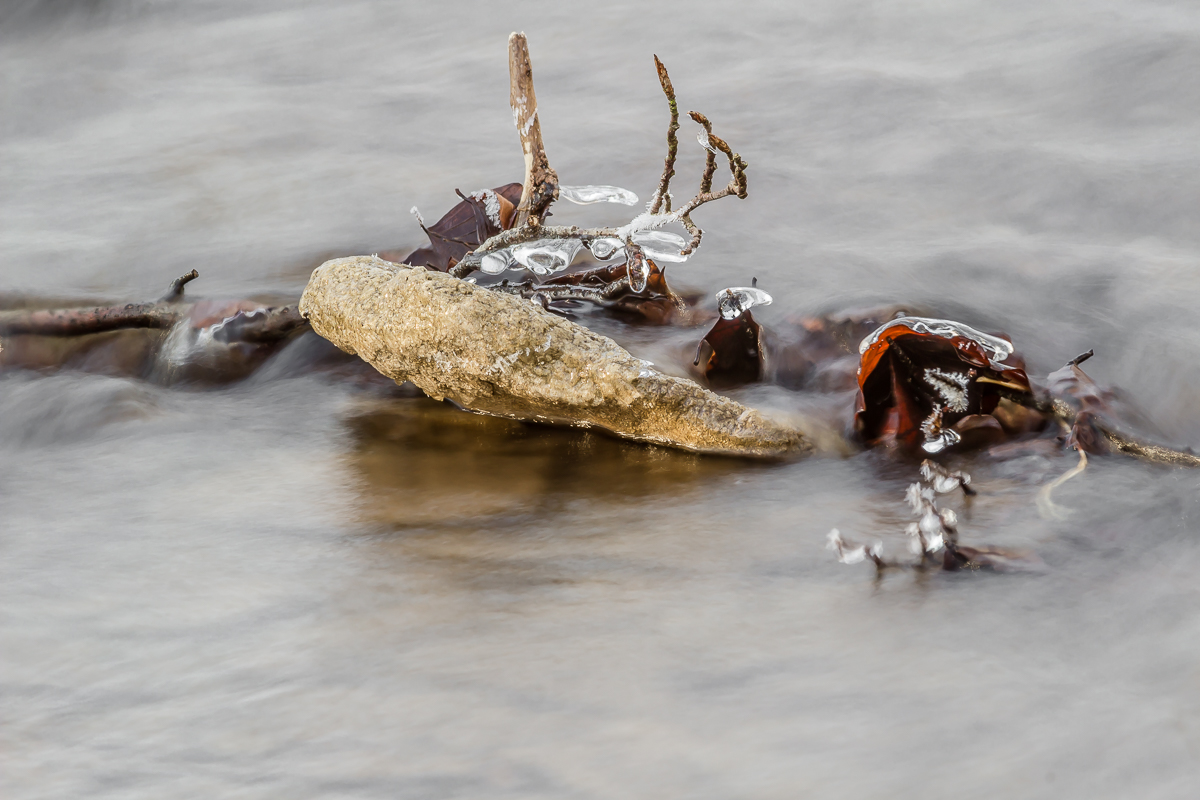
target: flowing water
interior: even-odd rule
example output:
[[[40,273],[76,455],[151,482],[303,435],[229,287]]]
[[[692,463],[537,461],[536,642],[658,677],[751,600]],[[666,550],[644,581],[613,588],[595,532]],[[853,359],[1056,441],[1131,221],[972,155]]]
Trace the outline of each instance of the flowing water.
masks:
[[[841,566],[824,547],[829,528],[903,552],[904,492],[916,469],[870,452],[766,466],[642,447],[595,435],[468,415],[419,397],[389,395],[303,368],[302,340],[243,383],[192,390],[76,371],[0,373],[0,790],[6,798],[364,797],[1194,798],[1200,790],[1200,473],[1100,458],[1053,495],[1064,514],[1038,512],[1037,491],[1075,463],[1068,453],[963,461],[980,495],[957,507],[964,542],[1032,547],[1048,565],[1041,574],[893,574],[876,583],[869,565]],[[12,0],[0,12],[0,292],[127,301],[157,296],[172,278],[196,267],[195,296],[298,296],[312,267],[328,256],[420,246],[412,205],[434,220],[464,192],[520,179],[522,161],[507,102],[506,34],[529,34],[547,150],[564,183],[621,185],[649,198],[661,166],[666,113],[650,55],[669,65],[681,105],[703,111],[750,164],[750,196],[700,209],[704,248],[671,271],[675,283],[711,293],[757,280],[776,300],[755,314],[769,326],[794,315],[888,303],[918,304],[982,329],[1009,332],[1037,376],[1094,347],[1088,371],[1144,411],[1146,433],[1180,445],[1200,445],[1200,270],[1200,10],[1188,2],[760,3],[329,3]],[[637,354],[667,363],[701,334],[603,324]],[[691,192],[704,156],[685,120],[677,196]],[[559,205],[558,221],[622,224],[625,207]],[[818,401],[774,387],[739,391],[749,403],[798,408]]]

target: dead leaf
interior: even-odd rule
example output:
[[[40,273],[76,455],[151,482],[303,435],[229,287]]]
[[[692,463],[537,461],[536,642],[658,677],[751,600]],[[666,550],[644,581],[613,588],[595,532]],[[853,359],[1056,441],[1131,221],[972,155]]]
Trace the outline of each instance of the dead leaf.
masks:
[[[413,251],[402,263],[446,272],[467,254],[475,249],[487,239],[511,227],[515,219],[515,209],[520,200],[523,184],[512,183],[493,189],[476,192],[468,196],[456,190],[462,200],[433,225],[424,229],[430,240],[430,245]]]

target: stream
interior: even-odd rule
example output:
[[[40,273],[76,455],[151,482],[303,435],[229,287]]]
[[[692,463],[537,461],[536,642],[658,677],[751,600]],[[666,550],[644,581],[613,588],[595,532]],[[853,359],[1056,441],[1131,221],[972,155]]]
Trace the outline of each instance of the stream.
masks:
[[[221,387],[173,386],[80,371],[0,370],[0,793],[6,798],[927,798],[1195,798],[1200,773],[1200,472],[1100,457],[1053,493],[1061,513],[1038,510],[1038,491],[1077,463],[1071,451],[957,458],[979,495],[952,498],[963,543],[1032,549],[1046,565],[1034,574],[888,572],[839,563],[825,547],[830,528],[902,555],[915,465],[873,451],[763,464],[636,445],[593,433],[472,415],[405,391],[383,391],[303,368],[318,343],[310,332],[245,380]],[[753,313],[767,328],[804,316],[901,302],[1011,337],[1038,378],[1091,348],[1087,372],[1140,409],[1145,436],[1200,448],[1200,7],[1130,0],[930,3],[547,3],[15,0],[0,8],[0,295],[123,302],[153,298],[193,267],[192,297],[298,297],[312,269],[328,258],[424,245],[411,206],[434,221],[468,191],[521,179],[522,158],[508,103],[507,33],[528,34],[547,153],[563,184],[616,184],[649,199],[662,169],[667,114],[651,54],[668,65],[682,110],[697,109],[749,164],[749,199],[710,203],[694,215],[706,234],[697,255],[668,269],[673,286],[705,293],[757,281],[775,300]],[[642,357],[683,373],[703,329],[661,329],[595,317],[595,327]],[[819,407],[822,397],[763,384],[729,392],[751,406],[787,410]],[[682,121],[676,196],[691,196],[704,163],[694,124]],[[556,204],[557,224],[622,225],[637,208]]]

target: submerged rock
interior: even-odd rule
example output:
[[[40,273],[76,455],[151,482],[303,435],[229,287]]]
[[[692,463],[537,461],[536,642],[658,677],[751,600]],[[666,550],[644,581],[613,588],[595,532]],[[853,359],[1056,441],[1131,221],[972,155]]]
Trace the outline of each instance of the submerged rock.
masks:
[[[348,353],[356,354],[397,382],[410,381],[436,399],[448,398],[466,408],[507,417],[603,429],[626,438],[700,452],[762,457],[807,453],[812,447],[801,431],[765,418],[757,411],[706,390],[689,380],[662,374],[609,339],[513,295],[494,292],[441,273],[405,267],[372,256],[331,260],[314,271],[299,307],[316,332]]]

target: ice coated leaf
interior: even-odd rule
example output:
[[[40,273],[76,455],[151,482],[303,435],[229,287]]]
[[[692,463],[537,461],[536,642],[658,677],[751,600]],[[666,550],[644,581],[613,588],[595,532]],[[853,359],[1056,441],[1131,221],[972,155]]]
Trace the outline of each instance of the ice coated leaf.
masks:
[[[681,255],[681,251],[688,243],[680,236],[668,232],[655,230],[635,232],[632,236],[632,241],[640,246],[649,258],[662,262],[685,262],[689,256]]]
[[[731,287],[718,292],[716,296],[720,313],[723,319],[732,320],[737,318],[754,306],[772,304],[772,298],[769,294],[759,289],[750,287]]]
[[[998,337],[983,333],[967,325],[949,320],[905,316],[887,322],[863,340],[859,347],[860,354],[864,354],[870,346],[876,343],[885,332],[898,326],[905,327],[917,333],[932,335],[950,339],[959,337],[971,340],[983,347],[992,361],[1003,362],[1015,351],[1011,343]]]
[[[956,445],[975,446],[1024,431],[1005,428],[1006,411],[994,416],[1002,400],[1011,402],[1032,401],[1032,390],[1022,362],[1010,342],[954,321],[907,316],[888,321],[861,342],[858,376],[859,394],[856,403],[855,430],[868,445],[898,444],[910,450],[938,453]]]
[[[634,205],[638,203],[638,196],[630,191],[619,187],[603,185],[567,186],[559,185],[559,197],[570,201],[574,203],[584,205],[605,202],[629,205]]]
[[[735,287],[720,291],[717,296],[721,316],[701,342],[701,349],[705,343],[712,350],[704,366],[704,375],[713,386],[730,386],[757,381],[762,377],[764,356],[762,329],[749,311],[752,306],[770,304],[771,297],[757,288],[747,287]],[[697,365],[701,355],[697,352]]]
[[[516,262],[538,275],[547,275],[562,271],[568,267],[582,246],[578,239],[542,239],[536,241],[519,244],[512,248],[512,255]]]
[[[619,250],[624,246],[620,239],[606,237],[593,240],[590,245],[589,249],[594,257],[600,260],[606,260],[612,257]]]

